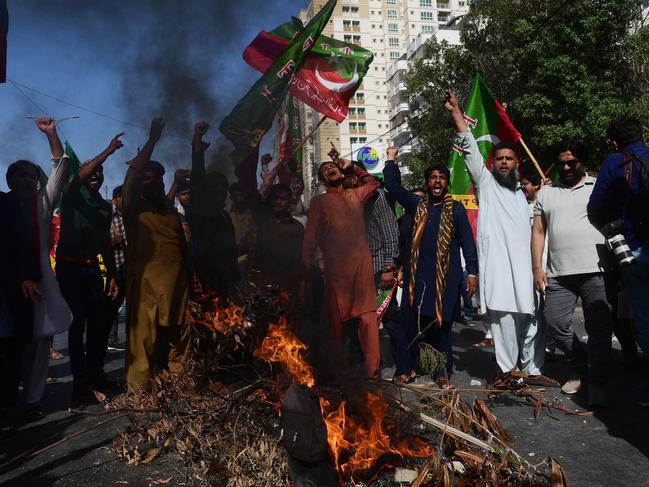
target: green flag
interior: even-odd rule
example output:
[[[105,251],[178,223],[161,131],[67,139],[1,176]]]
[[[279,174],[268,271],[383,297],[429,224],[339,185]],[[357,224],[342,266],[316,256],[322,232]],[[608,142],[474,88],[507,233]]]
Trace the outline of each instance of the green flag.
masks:
[[[291,81],[302,66],[316,40],[328,22],[336,5],[336,0],[330,0],[292,41],[266,72],[237,104],[233,110],[223,121],[220,126],[220,130],[235,146],[232,156],[233,163],[238,166],[255,154],[263,136],[270,129],[275,115],[289,89]]]
[[[493,146],[500,142],[518,142],[521,136],[512,123],[501,104],[494,98],[480,74],[476,74],[471,89],[465,108],[464,117],[478,144],[479,149],[485,162],[489,163]],[[475,233],[478,206],[471,180],[467,170],[461,148],[454,145],[448,163],[451,173],[451,192],[454,198],[462,203],[466,207],[468,215]]]

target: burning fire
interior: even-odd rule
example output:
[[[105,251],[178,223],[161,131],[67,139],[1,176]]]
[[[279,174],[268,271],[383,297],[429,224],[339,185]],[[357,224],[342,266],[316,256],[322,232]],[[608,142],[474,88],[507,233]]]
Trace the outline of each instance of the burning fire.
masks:
[[[307,348],[287,327],[287,323],[285,317],[280,317],[279,323],[269,325],[268,332],[266,337],[259,348],[255,351],[255,355],[260,358],[272,362],[280,362],[287,373],[297,382],[311,388],[315,385],[315,380],[312,369],[301,356],[301,352]]]
[[[390,425],[386,418],[388,407],[381,393],[375,394],[366,391],[362,412],[354,412],[353,416],[349,415],[347,402],[343,401],[337,406],[325,398],[320,398],[321,410],[327,429],[327,441],[337,470],[341,478],[359,478],[378,473],[376,467],[383,458],[390,456],[421,458],[433,456],[437,453],[434,447],[416,438],[406,441],[399,441],[395,425]],[[287,327],[286,321],[282,316],[278,324],[270,324],[267,336],[254,354],[267,361],[281,363],[285,371],[297,382],[311,388],[315,383],[312,367],[303,359],[301,352],[307,348]]]
[[[252,326],[246,319],[244,315],[244,307],[235,305],[226,307],[222,306],[219,298],[212,295],[207,295],[200,298],[200,300],[192,302],[190,306],[192,319],[197,324],[204,326],[213,332],[218,332],[225,335],[248,328]]]
[[[386,423],[385,418],[388,408],[381,393],[375,394],[366,391],[364,407],[368,410],[363,424],[346,413],[347,401],[342,401],[337,408],[324,398],[320,400],[324,418],[327,428],[327,440],[334,459],[335,465],[342,478],[356,478],[368,474],[382,458],[389,455],[402,457],[422,458],[431,456],[435,454],[435,448],[416,438],[409,442],[401,441],[395,444],[394,433]]]

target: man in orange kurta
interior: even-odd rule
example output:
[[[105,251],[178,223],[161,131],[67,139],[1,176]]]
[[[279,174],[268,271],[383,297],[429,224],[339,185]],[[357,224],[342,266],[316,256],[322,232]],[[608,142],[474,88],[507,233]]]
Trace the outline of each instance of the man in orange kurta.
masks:
[[[327,192],[312,198],[304,241],[303,254],[305,266],[315,266],[317,247],[324,255],[326,295],[333,341],[342,348],[344,340],[344,326],[349,326],[351,320],[358,320],[358,338],[364,355],[366,371],[369,377],[378,375],[380,364],[379,337],[376,316],[376,293],[371,256],[368,244],[364,218],[364,206],[380,185],[364,170],[355,166],[354,171],[360,180],[358,188],[342,189],[343,171],[351,167],[351,161],[338,159],[336,150],[331,152],[334,162],[323,163],[319,169],[319,178],[327,186]]]

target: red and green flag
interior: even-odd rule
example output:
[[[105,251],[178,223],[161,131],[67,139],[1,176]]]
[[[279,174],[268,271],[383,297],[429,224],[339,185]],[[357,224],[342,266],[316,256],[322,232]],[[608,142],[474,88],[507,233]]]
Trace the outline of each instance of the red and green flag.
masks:
[[[246,183],[253,184],[252,177],[256,170],[258,150],[262,138],[272,125],[273,120],[287,93],[292,80],[299,71],[332,14],[337,0],[329,0],[304,28],[292,38],[288,46],[237,104],[232,111],[221,123],[220,130],[235,146],[232,156],[232,160],[240,175],[245,173]]]
[[[479,150],[488,166],[491,166],[491,157],[493,146],[501,142],[517,142],[521,139],[521,135],[511,122],[503,106],[494,98],[480,74],[476,74],[471,89],[465,108],[464,117],[478,144]],[[476,229],[478,204],[470,177],[467,170],[461,147],[454,145],[448,163],[451,173],[451,192],[454,198],[462,203],[466,208],[475,235]]]
[[[350,99],[355,93],[367,72],[373,59],[373,52],[320,34],[305,61],[303,67],[291,81],[290,93],[318,112],[340,123],[346,118]],[[266,72],[276,59],[288,48],[292,39],[302,31],[303,27],[298,19],[294,18],[270,32],[262,31],[244,51],[244,58],[249,65],[261,72]]]
[[[7,1],[5,0],[0,0],[0,83],[6,82],[6,72],[7,50],[7,42],[9,18],[8,14]]]
[[[284,106],[278,117],[279,161],[280,167],[278,173],[280,183],[289,185],[293,191],[294,195],[298,196],[302,194],[304,187],[302,162],[303,164],[303,153],[302,149],[296,150],[297,146],[301,143],[302,139],[301,121],[300,117],[299,102],[293,95],[289,94],[286,98]]]

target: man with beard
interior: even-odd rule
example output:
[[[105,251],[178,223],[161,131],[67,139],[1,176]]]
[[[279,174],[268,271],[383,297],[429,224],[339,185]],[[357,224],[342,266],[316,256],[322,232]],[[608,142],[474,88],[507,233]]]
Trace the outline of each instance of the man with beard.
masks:
[[[604,246],[604,237],[588,220],[587,205],[597,179],[586,174],[584,163],[587,159],[586,147],[580,143],[563,143],[557,149],[557,166],[560,178],[554,185],[540,189],[534,208],[534,224],[532,246],[532,253],[535,283],[537,290],[545,295],[544,316],[557,346],[575,362],[576,374],[562,386],[563,393],[572,394],[579,392],[582,377],[588,380],[589,406],[602,406],[606,404],[605,384],[607,379],[610,359],[613,319],[606,292],[605,279],[599,254]],[[586,349],[576,335],[571,324],[578,296],[582,302],[588,339]],[[542,258],[547,234],[548,245],[547,267],[543,265]]]
[[[191,200],[187,217],[191,228],[196,269],[203,291],[215,291],[225,298],[232,297],[240,275],[237,262],[238,255],[234,227],[230,216],[225,209],[228,187],[228,182],[224,175],[218,172],[206,172],[205,163],[205,152],[210,144],[201,140],[210,127],[204,120],[195,124],[192,145]]]
[[[189,342],[186,318],[191,268],[180,217],[172,202],[165,195],[163,177],[165,170],[161,163],[150,160],[154,149],[161,136],[164,124],[161,118],[152,121],[148,140],[136,157],[130,161],[123,186],[122,205],[128,243],[127,254],[127,326],[129,335],[126,359],[126,371],[129,390],[133,391],[147,386],[157,363],[168,363],[169,372],[177,374],[181,371]],[[168,357],[156,357],[156,351],[167,349]]]
[[[411,250],[404,257],[404,281],[407,285],[402,304],[402,325],[404,329],[397,347],[397,381],[408,382],[414,377],[419,345],[422,339],[446,356],[445,370],[437,370],[434,378],[441,388],[446,389],[452,387],[450,380],[453,370],[451,327],[459,301],[463,277],[460,255],[461,248],[465,258],[468,275],[467,287],[471,295],[476,292],[478,270],[475,244],[465,208],[462,204],[454,200],[448,190],[450,171],[445,165],[435,164],[425,171],[425,196],[419,196],[405,189],[400,182],[400,172],[395,162],[399,148],[389,146],[386,164],[383,172],[387,189],[414,219]]]
[[[106,391],[110,386],[103,369],[109,331],[103,313],[105,304],[104,287],[111,298],[116,299],[119,292],[115,270],[114,254],[111,243],[110,232],[112,205],[101,197],[100,190],[104,180],[103,165],[107,158],[123,146],[120,133],[113,138],[107,148],[94,159],[83,164],[64,189],[61,206],[61,226],[56,258],[56,274],[62,292],[72,312],[74,318],[68,333],[68,347],[73,379],[73,403],[78,404],[93,400],[92,388]],[[101,255],[107,271],[106,287],[99,266],[98,255]],[[84,331],[86,336],[84,347]]]
[[[504,374],[520,367],[527,376],[528,383],[557,387],[557,382],[542,375],[541,368],[544,363],[544,347],[543,332],[538,335],[531,256],[530,252],[531,230],[528,203],[518,183],[518,159],[515,146],[508,143],[495,144],[493,151],[493,167],[491,171],[486,168],[474,137],[469,130],[456,96],[447,90],[444,100],[445,107],[452,117],[457,134],[456,143],[462,150],[468,171],[475,187],[479,203],[477,238],[481,311],[487,314],[487,319],[491,327],[497,362]]]
[[[355,173],[359,179],[359,187],[351,189],[343,189],[343,171],[351,166],[351,161],[339,159],[337,151],[333,148],[330,154],[333,160],[322,164],[318,172],[319,179],[324,183],[327,189],[326,193],[315,196],[311,201],[304,241],[303,256],[305,266],[312,267],[316,265],[316,253],[318,246],[323,253],[325,268],[326,297],[333,340],[344,353],[346,337],[354,344],[360,342],[365,364],[365,371],[368,377],[376,377],[380,366],[379,338],[376,317],[376,298],[373,267],[367,239],[364,217],[364,206],[380,185],[364,170],[354,165]],[[357,333],[353,333],[355,323],[357,327]]]

